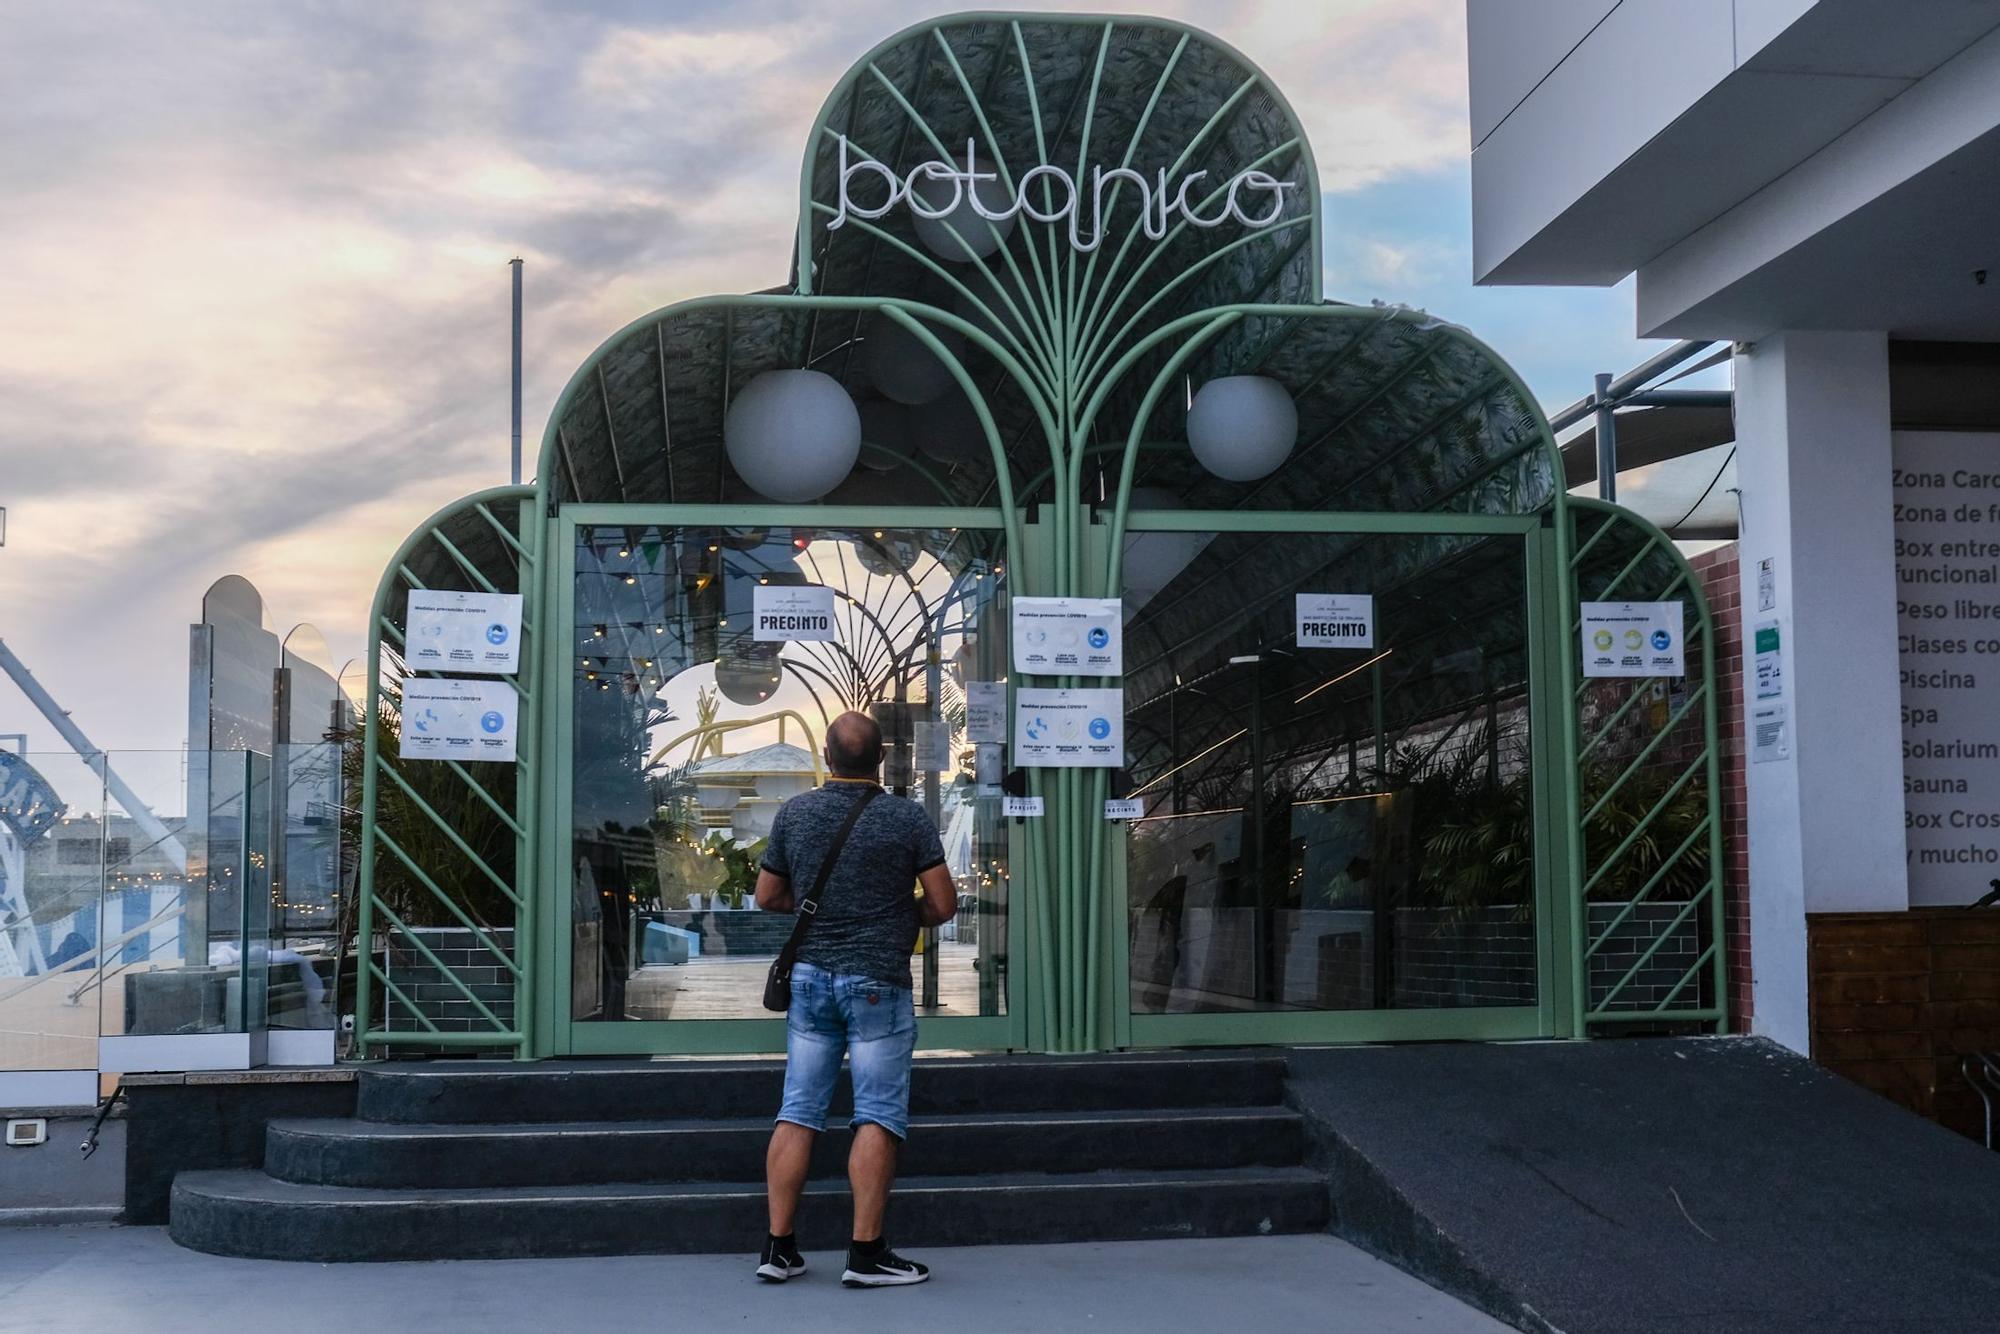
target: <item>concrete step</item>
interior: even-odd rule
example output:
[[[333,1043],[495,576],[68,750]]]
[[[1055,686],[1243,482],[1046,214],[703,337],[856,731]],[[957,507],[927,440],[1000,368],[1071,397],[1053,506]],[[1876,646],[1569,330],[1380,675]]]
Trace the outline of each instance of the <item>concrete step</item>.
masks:
[[[384,1190],[281,1182],[260,1172],[183,1172],[175,1182],[169,1232],[182,1245],[216,1254],[315,1262],[684,1253],[754,1253],[765,1233],[765,1197],[762,1182],[587,1185],[436,1190]],[[1065,1175],[915,1176],[898,1181],[890,1209],[891,1240],[919,1255],[925,1247],[974,1244],[1228,1236],[1322,1230],[1329,1222],[1327,1182],[1304,1167],[1246,1167],[1212,1171],[1112,1171]],[[844,1180],[809,1184],[797,1228],[810,1247],[846,1236],[850,1203]]]
[[[266,1136],[265,1167],[270,1176],[292,1183],[383,1188],[438,1188],[758,1180],[772,1123],[762,1118],[733,1120],[414,1125],[341,1119],[272,1122]],[[916,1118],[899,1166],[906,1175],[954,1176],[1032,1171],[1055,1174],[1123,1169],[1206,1169],[1297,1165],[1305,1153],[1303,1122],[1296,1112],[1280,1107],[951,1114]],[[815,1147],[814,1176],[841,1176],[850,1135],[844,1123],[834,1122]]]
[[[781,1061],[640,1062],[553,1062],[525,1067],[500,1063],[444,1062],[385,1066],[361,1072],[356,1115],[364,1121],[406,1124],[503,1124],[768,1117],[778,1104],[784,1074]],[[911,1115],[1276,1105],[1282,1101],[1285,1065],[1282,1054],[1163,1054],[1154,1056],[919,1058],[913,1074]],[[845,1073],[833,1104],[837,1119],[844,1120],[852,1098]]]

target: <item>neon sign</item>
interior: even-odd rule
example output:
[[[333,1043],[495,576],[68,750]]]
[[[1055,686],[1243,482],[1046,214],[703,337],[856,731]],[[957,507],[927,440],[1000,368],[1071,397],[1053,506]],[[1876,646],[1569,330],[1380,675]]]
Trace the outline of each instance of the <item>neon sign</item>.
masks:
[[[1049,164],[1036,165],[1019,176],[1013,197],[1006,200],[1004,187],[984,188],[984,182],[999,182],[998,172],[979,170],[972,140],[967,141],[964,165],[936,159],[921,163],[901,177],[885,163],[866,157],[851,161],[848,137],[838,135],[838,208],[827,229],[840,229],[850,217],[871,220],[885,216],[902,203],[917,217],[962,226],[971,219],[951,217],[965,205],[980,219],[1000,225],[1019,215],[1050,225],[1066,222],[1071,246],[1082,253],[1096,250],[1105,236],[1107,190],[1122,182],[1138,190],[1141,224],[1149,240],[1163,240],[1177,215],[1196,228],[1213,229],[1231,220],[1248,229],[1266,228],[1278,222],[1285,209],[1285,192],[1297,186],[1257,169],[1242,170],[1217,189],[1224,203],[1207,216],[1189,198],[1189,191],[1210,173],[1197,171],[1170,183],[1165,167],[1152,179],[1128,167],[1092,167],[1086,192],[1069,172]],[[852,181],[862,174],[872,174],[887,186],[887,197],[878,204],[865,204],[853,198]],[[1253,213],[1245,202],[1260,194],[1270,196],[1267,211]],[[1042,182],[1040,207],[1031,196],[1031,189]]]

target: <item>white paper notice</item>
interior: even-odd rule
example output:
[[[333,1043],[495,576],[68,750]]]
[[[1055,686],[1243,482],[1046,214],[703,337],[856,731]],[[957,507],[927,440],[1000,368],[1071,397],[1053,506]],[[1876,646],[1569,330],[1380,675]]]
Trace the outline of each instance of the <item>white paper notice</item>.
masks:
[[[501,675],[517,673],[518,669],[522,595],[411,589],[406,608],[406,663],[415,668]]]
[[[1751,712],[1752,762],[1760,763],[1789,759],[1791,753],[1791,740],[1789,724],[1789,705],[1782,700],[1753,705]]]
[[[1124,762],[1123,691],[1115,688],[1067,689],[1020,687],[1015,694],[1014,762],[1025,767],[1118,767]]]
[[[979,743],[974,748],[975,785],[982,789],[991,788],[997,792],[1003,780],[1003,757],[1001,744]]]
[[[966,701],[966,723],[969,741],[974,744],[1004,744],[1006,737],[1006,687],[1005,682],[967,681],[964,686]]]
[[[834,618],[834,591],[828,587],[816,585],[757,585],[753,591],[753,640],[761,642],[803,641],[833,641],[836,637]]]
[[[462,761],[511,761],[515,760],[519,696],[512,685],[502,681],[408,677],[402,681],[400,756],[406,759],[454,759]]]
[[[1108,821],[1129,821],[1142,818],[1144,814],[1144,802],[1140,799],[1106,799],[1103,804],[1103,818]]]
[[[1374,644],[1373,596],[1366,594],[1326,594],[1300,593],[1295,595],[1295,634],[1297,646],[1301,648],[1372,648]]]
[[[918,720],[913,723],[914,766],[920,772],[949,772],[954,768],[951,751],[952,730],[948,723]]]
[[[1122,674],[1122,602],[1118,599],[1015,597],[1012,604],[1013,664],[1018,671],[1043,675],[1078,675],[1113,676]]]
[[[1044,798],[1038,796],[1030,797],[1022,797],[1006,796],[1003,803],[1003,815],[1009,817],[1040,817],[1044,815]]]
[[[1582,618],[1581,633],[1585,677],[1685,677],[1683,649],[1684,605],[1678,601],[1661,602],[1584,602],[1581,606]]]

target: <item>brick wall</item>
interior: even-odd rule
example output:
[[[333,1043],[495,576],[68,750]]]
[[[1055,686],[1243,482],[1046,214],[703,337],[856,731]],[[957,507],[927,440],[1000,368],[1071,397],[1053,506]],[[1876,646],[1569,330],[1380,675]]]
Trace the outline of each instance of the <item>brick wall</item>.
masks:
[[[466,996],[412,946],[402,932],[390,932],[385,967],[386,976],[443,1032],[491,1032],[492,1026]],[[464,928],[418,928],[416,933],[435,957],[453,972],[501,1022],[511,1027],[515,1021],[514,986],[511,976],[494,955]],[[386,1019],[385,1028],[396,1031],[416,1031],[424,1028],[403,1004],[384,991],[377,1003]],[[502,928],[488,934],[501,949],[512,949],[512,930]],[[406,1044],[397,1044],[396,1054],[412,1054],[413,1049]],[[449,1048],[450,1054],[469,1054],[469,1048]]]
[[[1738,544],[1730,543],[1691,560],[1710,608],[1715,634],[1712,650],[1716,676],[1718,737],[1721,763],[1724,865],[1723,869],[1725,950],[1731,1032],[1748,1032],[1754,1015],[1748,906],[1747,823],[1744,687],[1742,671],[1741,585]]]
[[[1976,1138],[1983,1134],[1983,1105],[1958,1068],[1965,1054],[2000,1049],[2000,910],[1945,908],[1892,912],[1807,915],[1811,1055],[1821,1064],[1943,1125]]]

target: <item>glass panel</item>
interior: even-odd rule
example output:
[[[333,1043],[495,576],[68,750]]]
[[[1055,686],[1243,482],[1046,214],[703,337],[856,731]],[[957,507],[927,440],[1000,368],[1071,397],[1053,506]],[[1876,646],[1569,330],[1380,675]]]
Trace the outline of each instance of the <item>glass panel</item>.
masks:
[[[0,1070],[95,1070],[97,1060],[98,1014],[94,995],[103,864],[107,849],[104,781],[72,753],[0,753],[0,1035]],[[128,829],[109,830],[113,837],[131,838]]]
[[[98,983],[102,1032],[108,1035],[238,1033],[265,1026],[270,920],[270,760],[259,753],[238,751],[189,754],[183,781],[180,755],[112,755],[111,761],[131,800],[111,794],[110,848],[105,864],[104,923]],[[121,850],[119,831],[131,831]]]
[[[274,832],[269,1007],[272,1027],[322,1029],[334,1026],[333,965],[339,954],[338,923],[340,903],[342,793],[344,780],[341,745],[329,742],[280,744],[272,761],[274,814],[282,823]]]
[[[1532,1004],[1537,996],[1524,541],[1520,536],[1139,533],[1131,539],[1126,616],[1131,793],[1147,803],[1128,840],[1132,1010],[1137,1013],[1424,1008]],[[1371,595],[1373,628],[1363,647],[1300,647],[1296,594]]]
[[[924,941],[914,968],[920,1010],[939,1017],[1004,1014],[1008,879],[996,747],[974,746],[965,731],[967,684],[1004,679],[1006,663],[1004,568],[996,557],[1001,534],[947,529],[739,528],[585,525],[576,529],[573,678],[572,1015],[579,1020],[768,1018],[760,1003],[765,970],[791,928],[791,916],[758,912],[751,899],[763,843],[779,805],[816,784],[825,724],[851,707],[874,712],[891,744],[883,775],[888,790],[922,803],[939,827],[960,893],[959,917]],[[808,585],[833,590],[833,640],[758,641],[751,621],[757,588]]]
[[[225,1033],[262,1027],[272,898],[267,866],[271,825],[269,760],[254,753],[113,752],[102,756],[102,770],[67,752],[0,754],[0,1033],[0,1069],[95,1069],[99,1035]]]

